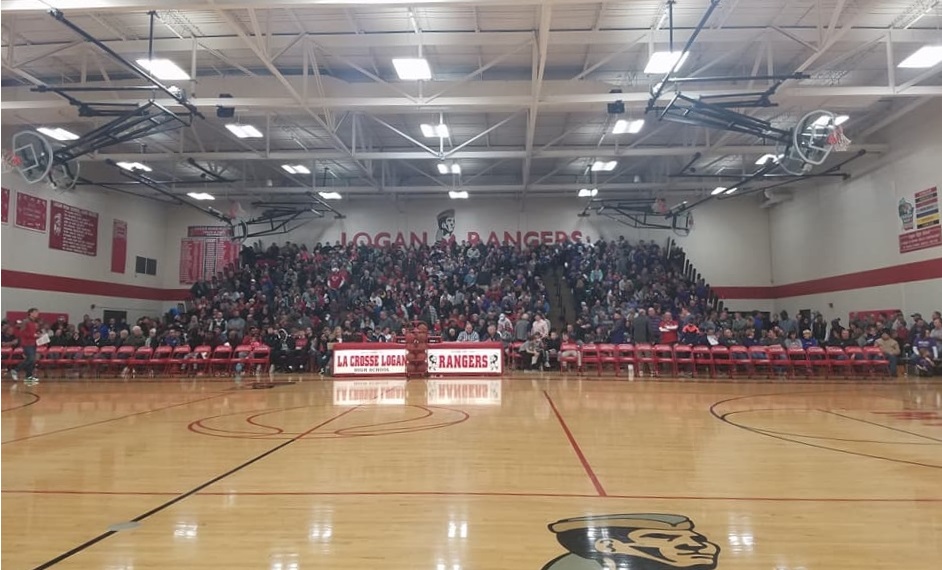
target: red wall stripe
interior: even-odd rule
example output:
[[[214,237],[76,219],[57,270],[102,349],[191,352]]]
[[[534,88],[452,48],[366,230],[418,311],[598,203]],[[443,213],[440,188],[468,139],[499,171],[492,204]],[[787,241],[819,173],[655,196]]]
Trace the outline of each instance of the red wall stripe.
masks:
[[[3,287],[33,290],[58,292],[78,294],[159,301],[182,301],[189,297],[189,291],[185,289],[166,289],[109,282],[41,274],[3,269],[0,273],[0,279]]]
[[[942,279],[942,258],[898,265],[876,269],[827,277],[794,283],[764,287],[713,287],[720,298],[733,299],[776,299],[841,291],[905,283],[933,279]]]

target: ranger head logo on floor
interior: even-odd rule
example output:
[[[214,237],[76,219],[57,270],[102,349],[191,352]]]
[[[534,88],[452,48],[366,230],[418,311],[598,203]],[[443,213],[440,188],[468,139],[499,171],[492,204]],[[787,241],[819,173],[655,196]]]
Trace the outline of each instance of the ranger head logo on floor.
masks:
[[[556,534],[557,541],[570,552],[547,563],[542,570],[668,570],[674,569],[711,570],[716,568],[720,548],[695,530],[693,522],[685,516],[668,514],[620,514],[580,517],[561,520],[549,525],[549,530]]]

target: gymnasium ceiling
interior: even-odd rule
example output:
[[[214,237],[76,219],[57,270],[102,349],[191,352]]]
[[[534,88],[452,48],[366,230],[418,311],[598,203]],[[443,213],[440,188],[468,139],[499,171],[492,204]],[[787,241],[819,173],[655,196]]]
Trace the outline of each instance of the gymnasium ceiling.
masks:
[[[5,146],[12,132],[29,127],[62,127],[79,134],[92,130],[102,119],[84,119],[60,97],[30,92],[31,85],[135,85],[127,70],[45,13],[50,4],[128,61],[147,56],[148,10],[159,4],[154,57],[170,58],[195,79],[176,83],[207,117],[187,128],[116,146],[82,159],[83,176],[101,182],[129,182],[103,161],[141,161],[154,169],[152,177],[171,183],[176,194],[201,190],[242,200],[284,199],[326,185],[345,196],[444,194],[456,188],[478,195],[574,196],[579,187],[598,187],[601,197],[651,196],[680,191],[709,191],[717,179],[669,179],[699,151],[698,172],[734,175],[754,168],[755,159],[773,149],[754,137],[666,123],[642,115],[653,83],[661,77],[642,73],[651,51],[668,49],[665,1],[519,0],[515,2],[432,0],[403,4],[394,1],[296,0],[161,0],[2,0],[2,119]],[[877,154],[887,150],[879,129],[942,94],[942,66],[917,70],[897,68],[898,63],[924,45],[942,43],[942,8],[937,0],[723,0],[698,39],[680,75],[698,77],[806,72],[811,79],[786,81],[774,98],[778,107],[747,111],[778,124],[794,123],[804,113],[821,107],[851,117],[845,126],[855,145]],[[675,50],[682,46],[708,5],[707,0],[678,0],[675,9]],[[392,57],[417,57],[420,52],[432,67],[432,81],[401,81],[393,68]],[[239,140],[227,131],[215,108],[221,103],[235,108],[237,121],[257,126],[265,137]],[[693,94],[766,89],[767,81],[696,84]],[[647,123],[639,134],[611,134],[615,119],[645,118]],[[203,185],[189,159],[235,182]],[[419,125],[438,123],[440,117],[450,130],[447,139],[424,138]],[[614,171],[585,174],[595,160],[618,161]],[[441,160],[460,165],[461,175],[438,174]],[[288,175],[281,164],[303,164],[312,175]],[[606,103],[624,100],[625,116],[609,116]],[[102,96],[104,100],[128,99],[126,93]],[[144,187],[124,186],[134,192],[151,193]]]

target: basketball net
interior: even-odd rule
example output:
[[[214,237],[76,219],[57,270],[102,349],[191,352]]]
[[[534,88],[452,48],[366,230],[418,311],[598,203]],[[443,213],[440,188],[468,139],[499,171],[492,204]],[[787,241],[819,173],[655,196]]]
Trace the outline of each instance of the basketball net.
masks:
[[[2,172],[7,173],[11,172],[21,166],[22,162],[21,158],[12,150],[3,150],[2,155]]]
[[[847,151],[852,141],[845,135],[841,126],[833,125],[827,138],[827,144],[831,146],[834,151],[841,152]]]

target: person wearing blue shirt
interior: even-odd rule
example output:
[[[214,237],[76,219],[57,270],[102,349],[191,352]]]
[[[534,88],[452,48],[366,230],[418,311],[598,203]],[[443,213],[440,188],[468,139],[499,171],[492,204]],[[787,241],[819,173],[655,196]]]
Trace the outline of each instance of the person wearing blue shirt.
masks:
[[[815,347],[819,346],[817,339],[812,336],[812,331],[806,328],[802,333],[802,337],[801,342],[802,348],[806,350],[810,347]]]

